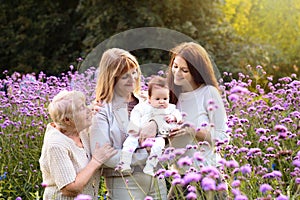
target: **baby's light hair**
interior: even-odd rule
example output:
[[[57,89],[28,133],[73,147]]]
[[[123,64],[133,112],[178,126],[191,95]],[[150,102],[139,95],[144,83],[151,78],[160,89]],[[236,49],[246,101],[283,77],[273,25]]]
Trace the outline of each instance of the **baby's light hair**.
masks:
[[[151,97],[153,89],[154,88],[164,88],[168,89],[168,86],[167,79],[159,76],[152,76],[151,79],[148,84],[148,96]]]

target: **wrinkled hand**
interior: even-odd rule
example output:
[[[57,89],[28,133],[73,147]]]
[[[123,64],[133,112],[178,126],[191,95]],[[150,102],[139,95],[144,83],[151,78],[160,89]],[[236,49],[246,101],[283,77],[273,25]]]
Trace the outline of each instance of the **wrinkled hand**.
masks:
[[[92,106],[91,110],[92,108],[93,113],[101,111],[100,110],[102,106],[103,108],[104,103],[103,102],[94,100],[92,103],[91,108]]]
[[[98,143],[96,143],[95,152],[94,150],[93,156],[92,156],[94,160],[96,160],[101,166],[104,163],[110,158],[117,153],[117,150],[116,150],[108,144],[103,145],[105,146],[100,147]]]

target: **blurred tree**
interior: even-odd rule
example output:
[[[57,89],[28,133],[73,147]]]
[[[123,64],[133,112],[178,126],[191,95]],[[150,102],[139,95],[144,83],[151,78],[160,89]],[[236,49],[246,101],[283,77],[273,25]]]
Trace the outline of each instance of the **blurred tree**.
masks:
[[[238,43],[242,42],[241,37],[237,38],[229,24],[224,23],[224,16],[220,6],[222,1],[218,0],[167,0],[159,2],[151,0],[134,1],[98,0],[88,0],[80,2],[78,9],[83,15],[83,25],[88,33],[83,41],[85,48],[85,54],[89,53],[97,45],[115,34],[134,28],[145,27],[162,27],[177,31],[186,35],[197,41],[206,48],[219,68],[224,68],[229,65],[228,61],[233,52],[237,52],[239,47]],[[168,53],[160,50],[153,50],[146,49],[133,52],[138,57],[139,61],[150,63],[160,63],[167,64],[169,59]]]
[[[243,70],[248,64],[270,66],[275,70],[279,69],[282,71],[274,73],[279,76],[283,73],[290,73],[292,69],[281,67],[294,65],[296,70],[299,63],[299,48],[300,44],[299,37],[299,0],[288,0],[286,5],[280,0],[275,1],[267,0],[225,0],[167,0],[159,2],[152,0],[129,1],[117,0],[72,0],[65,2],[56,0],[52,1],[30,0],[17,0],[13,1],[1,0],[0,26],[1,30],[0,41],[0,62],[1,72],[8,68],[10,73],[17,71],[26,73],[43,71],[50,75],[58,75],[62,72],[69,70],[69,64],[76,64],[76,58],[81,57],[85,58],[97,45],[115,35],[135,28],[148,27],[159,27],[177,31],[190,37],[205,47],[220,70],[236,73]],[[169,59],[168,52],[160,49],[139,49],[132,52],[138,59],[141,64],[148,63],[160,63],[163,65],[152,67],[158,70],[167,64]],[[99,61],[101,54],[97,55],[96,66]],[[276,28],[275,24],[281,24],[280,28]],[[285,8],[283,13],[280,8]],[[275,17],[277,23],[273,23]],[[117,46],[115,42],[110,44]]]
[[[230,23],[239,35],[244,38],[247,44],[253,43],[260,44],[261,48],[265,52],[265,61],[260,63],[261,65],[268,66],[268,72],[275,74],[279,74],[280,76],[287,75],[293,72],[298,72],[298,68],[300,64],[300,54],[298,53],[300,50],[300,0],[250,0],[227,0],[224,5],[223,10],[229,23]]]
[[[1,1],[0,8],[2,11],[0,15],[0,26],[1,30],[0,41],[0,61],[1,73],[6,69],[10,72],[17,71],[26,73],[43,71],[48,74],[58,74],[62,71],[66,71],[67,67],[72,59],[74,62],[80,54],[81,36],[82,32],[79,27],[72,24],[79,19],[76,10],[78,0],[72,0],[65,2],[54,0],[55,1],[43,0],[22,0],[10,1]]]

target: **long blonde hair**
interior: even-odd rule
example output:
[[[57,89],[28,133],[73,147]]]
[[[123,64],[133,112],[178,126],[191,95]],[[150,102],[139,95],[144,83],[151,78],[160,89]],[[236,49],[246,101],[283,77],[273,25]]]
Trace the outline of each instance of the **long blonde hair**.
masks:
[[[168,82],[170,90],[170,103],[176,104],[178,99],[177,98],[181,92],[181,87],[174,84],[174,77],[172,72],[172,68],[175,57],[178,56],[182,57],[186,61],[189,70],[192,76],[195,83],[199,86],[202,84],[211,85],[215,87],[219,90],[218,84],[213,67],[212,63],[206,50],[200,45],[196,43],[192,42],[185,42],[180,44],[171,50],[171,60],[169,65],[168,74]]]
[[[103,54],[98,68],[99,72],[96,88],[96,100],[100,101],[104,101],[108,103],[112,101],[113,96],[114,92],[114,87],[117,82],[121,76],[131,69],[136,69],[138,74],[138,78],[136,80],[136,87],[134,93],[138,94],[140,91],[140,80],[141,74],[140,67],[135,57],[127,51],[122,49],[117,48],[113,48],[105,51]]]

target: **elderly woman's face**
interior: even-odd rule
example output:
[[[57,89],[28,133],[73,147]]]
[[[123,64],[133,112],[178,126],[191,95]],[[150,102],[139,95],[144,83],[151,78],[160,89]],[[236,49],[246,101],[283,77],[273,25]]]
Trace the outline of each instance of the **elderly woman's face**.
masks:
[[[132,93],[136,87],[136,81],[138,77],[138,74],[137,69],[131,69],[121,76],[117,82],[114,89],[117,94],[124,97],[128,96],[128,94]]]
[[[78,131],[79,132],[89,127],[92,123],[92,113],[91,109],[86,106],[85,102],[80,99],[76,99],[74,102],[76,107],[73,114],[74,119],[74,123]]]

